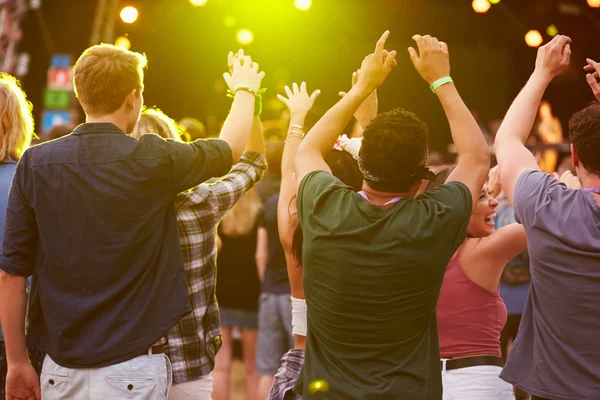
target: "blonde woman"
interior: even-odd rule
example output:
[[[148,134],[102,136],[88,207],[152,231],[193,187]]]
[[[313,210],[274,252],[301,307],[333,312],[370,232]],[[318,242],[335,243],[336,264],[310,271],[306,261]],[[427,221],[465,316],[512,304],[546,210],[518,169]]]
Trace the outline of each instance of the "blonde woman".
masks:
[[[11,75],[0,73],[0,192],[0,253],[2,246],[2,238],[4,230],[5,217],[8,195],[17,163],[23,153],[30,145],[32,139],[34,124],[32,116],[32,106],[21,89],[17,80]],[[7,366],[3,332],[0,326],[0,399],[6,396],[5,389]]]
[[[188,399],[192,398],[202,400],[227,398],[223,393],[229,386],[229,380],[223,381],[221,370],[223,354],[230,354],[231,330],[230,326],[223,328],[223,341],[221,337],[218,305],[216,298],[217,224],[230,209],[227,220],[240,221],[240,225],[225,222],[223,226],[230,227],[235,231],[239,227],[246,229],[241,222],[246,214],[258,214],[254,190],[242,198],[262,177],[266,168],[264,144],[260,119],[255,115],[249,144],[240,160],[226,176],[210,184],[204,183],[189,191],[179,194],[174,201],[179,229],[179,235],[185,266],[189,301],[194,311],[183,318],[168,333],[165,351],[173,365],[173,385],[169,394],[169,400]],[[174,121],[159,110],[148,109],[144,111],[132,135],[139,140],[144,134],[155,134],[167,139],[180,141],[179,128]],[[227,345],[219,351],[222,341]],[[214,394],[211,372],[214,376]],[[254,357],[253,353],[244,358],[252,356],[252,368]],[[246,366],[247,376],[252,373]],[[213,372],[215,361],[217,370]]]
[[[257,246],[257,234],[259,218],[262,206],[260,199],[255,190],[250,190],[223,219],[218,230],[222,245],[218,256],[217,295],[219,305],[223,344],[216,358],[214,381],[215,400],[229,399],[230,376],[232,356],[232,332],[234,327],[238,328],[241,334],[245,375],[245,399],[256,400],[258,380],[256,374],[255,356],[258,325],[258,307],[260,291],[260,285],[255,257]]]

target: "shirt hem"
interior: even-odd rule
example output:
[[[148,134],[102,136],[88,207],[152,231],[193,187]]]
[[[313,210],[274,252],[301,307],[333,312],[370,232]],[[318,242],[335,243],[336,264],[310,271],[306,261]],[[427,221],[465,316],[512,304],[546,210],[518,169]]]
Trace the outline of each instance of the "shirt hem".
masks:
[[[500,378],[510,384],[522,390],[531,395],[545,398],[549,398],[555,400],[587,400],[579,396],[577,397],[566,397],[559,395],[550,393],[533,388],[529,386],[518,383],[518,380],[507,377],[501,374]],[[590,398],[589,400],[594,400]]]

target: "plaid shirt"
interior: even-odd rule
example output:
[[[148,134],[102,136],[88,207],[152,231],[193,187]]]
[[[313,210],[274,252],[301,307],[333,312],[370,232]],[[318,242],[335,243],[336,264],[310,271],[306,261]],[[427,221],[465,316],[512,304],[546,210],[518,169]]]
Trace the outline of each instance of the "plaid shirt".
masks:
[[[193,311],[184,317],[167,334],[166,353],[172,362],[174,383],[181,383],[196,380],[211,373],[214,367],[214,358],[221,345],[220,320],[216,294],[216,226],[225,213],[233,207],[239,199],[261,179],[267,167],[265,156],[255,152],[246,152],[228,174],[214,183],[205,183],[190,191],[179,194],[175,201],[182,253],[184,257],[189,299]]]
[[[302,400],[301,396],[294,393],[293,390],[304,363],[304,351],[297,349],[290,349],[281,359],[282,363],[275,377],[274,382],[269,394],[268,400]]]

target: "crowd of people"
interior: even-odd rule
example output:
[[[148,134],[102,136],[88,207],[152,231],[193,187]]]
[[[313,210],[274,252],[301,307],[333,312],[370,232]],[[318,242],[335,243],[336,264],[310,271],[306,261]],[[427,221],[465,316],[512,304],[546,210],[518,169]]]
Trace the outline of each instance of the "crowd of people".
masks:
[[[32,147],[34,128],[31,105],[14,77],[0,74],[0,223],[3,227],[0,261],[0,392],[7,399],[170,399],[229,400],[235,332],[241,337],[245,399],[529,399],[584,400],[600,399],[600,311],[600,103],[594,102],[572,116],[568,127],[572,169],[557,175],[558,151],[550,146],[534,154],[525,146],[539,114],[537,131],[545,144],[561,143],[562,128],[542,98],[547,85],[570,65],[570,38],[560,35],[540,48],[531,78],[511,105],[491,144],[460,95],[451,77],[448,45],[429,35],[414,35],[415,47],[407,50],[414,67],[443,106],[458,157],[455,164],[438,164],[429,153],[427,125],[407,109],[379,112],[377,92],[396,65],[397,51],[386,50],[387,30],[352,76],[352,87],[320,118],[309,117],[320,91],[309,92],[306,83],[294,83],[278,96],[290,113],[285,144],[265,143],[261,114],[264,72],[245,52],[229,53],[225,79],[233,105],[217,139],[207,139],[201,123],[189,118],[178,123],[157,109],[143,109],[145,56],[107,44],[89,47],[74,66],[74,87],[87,121]],[[600,101],[600,64],[589,58],[583,70],[594,95]],[[525,304],[514,307],[503,300],[517,289]],[[351,139],[342,134],[354,119]],[[491,169],[490,143],[498,164]]]

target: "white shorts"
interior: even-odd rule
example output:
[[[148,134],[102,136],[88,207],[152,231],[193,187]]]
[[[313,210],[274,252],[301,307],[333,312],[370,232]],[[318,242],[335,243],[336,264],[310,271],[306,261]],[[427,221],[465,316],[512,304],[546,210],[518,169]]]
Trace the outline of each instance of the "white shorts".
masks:
[[[443,400],[515,400],[512,385],[499,378],[502,368],[498,366],[489,366],[485,365],[457,369],[448,371],[442,369],[443,396]]]

